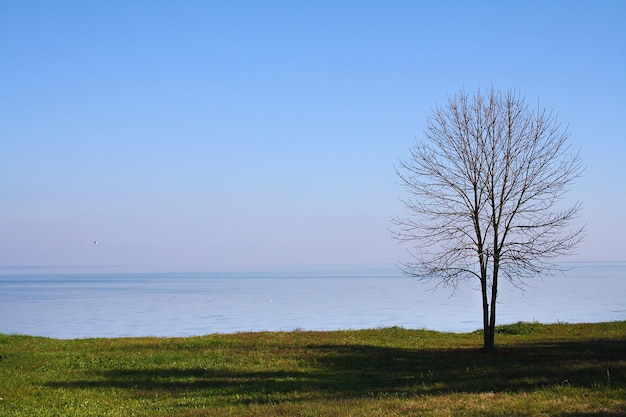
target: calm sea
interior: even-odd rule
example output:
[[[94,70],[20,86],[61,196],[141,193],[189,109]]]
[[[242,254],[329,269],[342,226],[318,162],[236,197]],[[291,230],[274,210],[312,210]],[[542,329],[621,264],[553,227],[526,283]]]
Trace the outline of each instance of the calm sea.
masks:
[[[24,334],[63,338],[146,336],[184,336],[247,331],[269,331],[358,329],[397,326],[459,332],[473,331],[482,327],[480,294],[469,284],[460,288],[454,295],[446,288],[433,291],[430,285],[402,276],[394,266],[363,267],[253,273],[125,273],[64,271],[0,270],[0,334]],[[501,286],[497,313],[499,324],[521,321],[558,322],[592,322],[626,320],[626,262],[568,263],[571,270],[564,275],[532,280],[524,292],[506,283]]]

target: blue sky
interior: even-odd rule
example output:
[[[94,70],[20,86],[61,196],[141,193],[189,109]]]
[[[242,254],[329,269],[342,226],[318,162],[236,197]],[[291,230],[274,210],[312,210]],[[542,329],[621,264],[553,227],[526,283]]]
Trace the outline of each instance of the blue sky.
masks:
[[[433,106],[463,88],[518,89],[532,103],[554,110],[569,129],[573,148],[580,148],[587,170],[567,197],[584,202],[580,222],[587,224],[588,237],[571,260],[626,260],[626,26],[625,1],[424,2],[412,1],[180,1],[39,2],[4,1],[0,17],[0,265],[129,265],[159,268],[203,270],[397,262],[406,258],[405,249],[390,238],[390,217],[403,212],[393,167],[421,135]]]

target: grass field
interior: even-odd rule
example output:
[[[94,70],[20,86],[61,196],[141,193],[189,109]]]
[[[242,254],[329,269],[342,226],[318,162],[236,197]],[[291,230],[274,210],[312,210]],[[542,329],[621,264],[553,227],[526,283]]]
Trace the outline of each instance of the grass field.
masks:
[[[0,335],[0,416],[511,416],[626,416],[626,322],[590,324],[556,324],[520,323],[498,327],[496,352],[488,354],[481,352],[481,332],[458,334],[396,328],[351,331],[245,333],[183,338],[132,338],[61,340],[15,335]]]

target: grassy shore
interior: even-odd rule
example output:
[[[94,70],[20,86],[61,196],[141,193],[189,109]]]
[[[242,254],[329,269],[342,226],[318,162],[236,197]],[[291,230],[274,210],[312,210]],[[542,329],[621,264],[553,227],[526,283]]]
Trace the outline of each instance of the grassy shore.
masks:
[[[591,324],[555,324],[521,323],[499,327],[496,339],[498,349],[493,355],[481,352],[481,332],[458,334],[396,328],[351,331],[245,333],[183,338],[132,338],[61,340],[15,335],[0,335],[0,416],[419,416],[626,416],[626,322]]]

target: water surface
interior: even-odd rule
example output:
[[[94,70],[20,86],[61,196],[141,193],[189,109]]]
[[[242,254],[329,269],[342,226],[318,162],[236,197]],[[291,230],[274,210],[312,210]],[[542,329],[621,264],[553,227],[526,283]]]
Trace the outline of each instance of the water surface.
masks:
[[[397,326],[459,332],[473,331],[482,327],[480,293],[469,284],[461,286],[453,296],[450,289],[431,290],[432,286],[402,276],[394,266],[367,267],[252,273],[166,273],[81,272],[0,271],[0,333],[16,333],[63,338],[142,336],[182,336],[249,331],[269,331],[358,329]],[[592,322],[626,320],[626,262],[604,263],[571,263],[572,268],[566,275],[532,280],[524,292],[505,283],[500,287],[498,311],[498,324],[520,321],[558,322]]]

